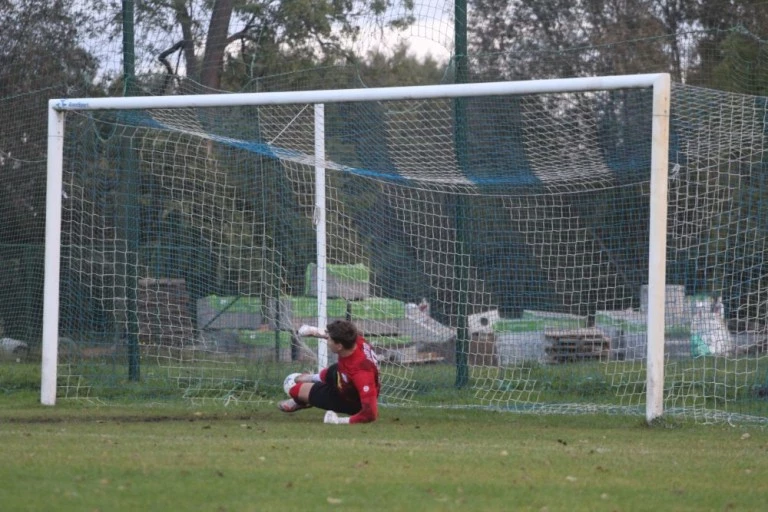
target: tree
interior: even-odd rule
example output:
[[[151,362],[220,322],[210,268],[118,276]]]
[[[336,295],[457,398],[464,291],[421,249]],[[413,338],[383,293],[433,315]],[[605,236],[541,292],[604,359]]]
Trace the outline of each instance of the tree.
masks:
[[[768,65],[766,61],[768,50],[763,42],[751,35],[737,32],[730,32],[719,45],[718,60],[711,70],[709,81],[712,87],[721,90],[757,96],[768,96]],[[743,66],[746,61],[752,64],[747,67]]]
[[[96,60],[79,43],[78,25],[68,11],[68,3],[61,0],[0,0],[0,98],[4,98],[3,107],[0,111],[0,213],[5,229],[0,230],[0,241],[43,240],[45,172],[44,158],[47,136],[45,118],[48,98],[83,94],[91,88],[96,71]]]
[[[736,63],[734,52],[737,48],[736,40],[731,37],[734,31],[755,35],[750,37],[756,40],[765,30],[768,25],[768,11],[763,4],[745,0],[692,0],[691,15],[694,24],[708,31],[695,42],[695,49],[698,59],[688,73],[686,83],[708,87],[720,87],[723,77],[717,77],[723,70],[723,61],[731,60],[731,65]],[[752,61],[743,61],[737,65],[740,73],[751,74]],[[747,54],[752,53],[747,49]],[[734,77],[727,79],[732,81]]]
[[[348,56],[348,46],[358,33],[357,21],[365,16],[383,17],[396,2],[392,0],[297,0],[278,2],[266,0],[147,0],[136,4],[136,25],[140,43],[163,64],[166,73],[177,77],[181,75],[200,84],[203,88],[217,90],[222,87],[222,75],[227,61],[240,58],[245,54],[256,55],[263,61],[285,50],[296,56],[309,56],[319,61]],[[408,23],[408,14],[387,20],[388,25],[401,26]],[[185,66],[173,66],[169,58],[180,52]],[[105,0],[116,10],[117,0]],[[412,9],[413,1],[399,2]]]
[[[80,43],[79,26],[69,9],[71,3],[60,0],[0,0],[0,137],[0,277],[4,291],[0,296],[0,321],[4,335],[29,340],[39,339],[41,310],[46,177],[45,152],[47,141],[46,119],[47,99],[54,97],[84,95],[93,88],[93,79],[96,74],[96,60]]]
[[[685,45],[680,39],[678,34],[690,27],[691,11],[691,3],[685,0],[652,0],[651,5],[651,9],[655,16],[660,22],[664,28],[667,34],[674,34],[674,36],[669,38],[669,56],[671,67],[670,71],[672,75],[673,80],[681,82],[683,78],[683,49]]]
[[[51,86],[58,87],[62,90],[90,83],[95,75],[95,59],[79,43],[78,24],[71,15],[68,2],[61,0],[0,0],[0,97],[34,91]]]
[[[649,39],[664,34],[664,26],[652,8],[652,0],[477,0],[473,0],[469,39],[475,66],[474,72],[486,79],[535,79],[592,75],[646,72],[650,66],[657,72],[659,64],[667,59],[662,42]],[[647,38],[642,46],[632,43],[614,44]]]
[[[367,86],[374,87],[424,85],[440,83],[445,77],[445,64],[439,62],[430,56],[420,59],[411,53],[407,44],[400,42],[390,56],[378,51],[369,52],[366,56],[362,56],[358,66],[360,76],[365,82]]]

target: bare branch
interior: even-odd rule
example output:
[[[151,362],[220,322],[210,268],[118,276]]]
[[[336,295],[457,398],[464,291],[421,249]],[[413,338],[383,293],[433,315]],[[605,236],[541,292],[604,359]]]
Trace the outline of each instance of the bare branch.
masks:
[[[158,59],[164,66],[166,69],[168,74],[171,75],[175,74],[175,73],[170,63],[168,62],[167,57],[172,54],[183,49],[185,46],[185,41],[181,40],[183,41],[179,41],[169,48],[159,54]]]

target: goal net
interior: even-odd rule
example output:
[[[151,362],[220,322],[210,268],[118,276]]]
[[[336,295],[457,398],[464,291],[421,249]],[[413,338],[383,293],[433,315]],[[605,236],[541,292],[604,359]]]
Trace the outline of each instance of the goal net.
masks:
[[[757,395],[768,391],[759,334],[736,334],[726,318],[748,320],[766,309],[765,237],[765,173],[758,165],[765,142],[761,113],[745,99],[675,85],[671,120],[660,75],[383,89],[53,101],[51,111],[43,381],[43,403],[59,399],[126,400],[208,400],[267,403],[281,398],[283,377],[291,372],[315,369],[329,362],[316,341],[295,335],[299,325],[351,318],[379,354],[385,405],[472,406],[535,412],[619,411],[653,418],[663,411],[708,419],[728,416],[765,417],[768,410]]]

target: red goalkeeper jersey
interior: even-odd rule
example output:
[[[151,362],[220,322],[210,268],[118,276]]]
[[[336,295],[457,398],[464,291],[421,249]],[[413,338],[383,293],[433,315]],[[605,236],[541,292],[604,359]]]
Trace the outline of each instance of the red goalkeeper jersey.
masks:
[[[378,415],[378,406],[377,401],[380,390],[379,373],[377,357],[373,349],[361,335],[356,338],[356,347],[353,353],[345,357],[340,357],[337,364],[338,374],[336,385],[342,398],[350,402],[359,402],[362,410],[350,417],[350,423],[361,423],[375,421]]]

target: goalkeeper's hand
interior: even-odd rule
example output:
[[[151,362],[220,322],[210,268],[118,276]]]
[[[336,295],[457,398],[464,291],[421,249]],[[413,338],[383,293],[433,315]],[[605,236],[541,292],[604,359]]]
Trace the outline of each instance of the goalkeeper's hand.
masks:
[[[295,383],[321,383],[320,374],[315,374],[305,373],[297,376],[295,379]]]
[[[324,419],[324,423],[329,424],[349,424],[350,417],[339,417],[333,410],[328,410],[325,414]]]
[[[298,331],[298,335],[304,337],[308,337],[327,338],[327,334],[318,328],[314,326],[307,325],[305,324],[300,327]]]

